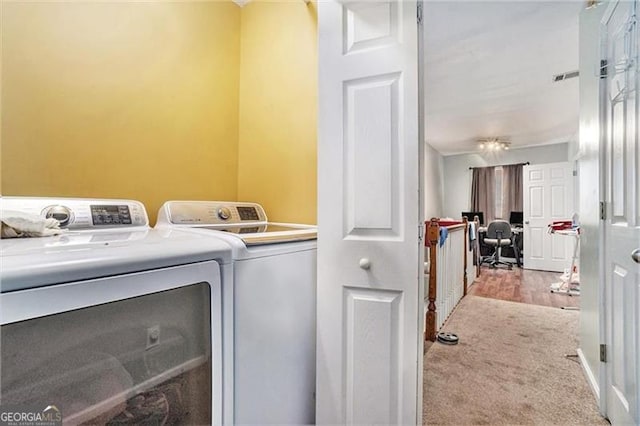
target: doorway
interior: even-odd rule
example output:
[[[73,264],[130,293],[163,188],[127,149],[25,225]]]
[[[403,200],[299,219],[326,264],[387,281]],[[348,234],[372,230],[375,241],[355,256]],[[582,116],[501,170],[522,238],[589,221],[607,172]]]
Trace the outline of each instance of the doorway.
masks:
[[[425,4],[426,143],[441,154],[443,166],[442,180],[444,189],[441,217],[459,218],[462,211],[472,211],[469,168],[488,167],[530,162],[532,167],[546,168],[551,164],[564,163],[570,166],[563,170],[568,182],[573,180],[574,164],[578,154],[579,100],[579,16],[585,4],[562,2],[542,5],[534,2],[445,2]],[[558,260],[555,266],[537,265],[538,268],[560,271],[569,267],[573,246],[571,239],[557,241],[558,249],[554,251],[542,244],[550,220],[571,219],[575,208],[570,190],[556,191],[555,198],[567,206],[554,217],[550,212],[538,226],[539,247]],[[511,143],[505,148],[487,150],[486,141],[493,138]],[[538,253],[530,245],[534,238],[525,239],[525,255]],[[510,325],[507,320],[495,333],[506,332]],[[559,280],[556,273],[546,284],[548,293],[550,284]],[[578,379],[585,382],[578,365]],[[576,318],[581,314],[575,312],[568,314]],[[550,206],[544,199],[539,205]],[[501,211],[496,200],[495,212]],[[595,406],[595,398],[588,402]],[[575,328],[572,337],[578,336]],[[495,214],[492,218],[504,218]]]

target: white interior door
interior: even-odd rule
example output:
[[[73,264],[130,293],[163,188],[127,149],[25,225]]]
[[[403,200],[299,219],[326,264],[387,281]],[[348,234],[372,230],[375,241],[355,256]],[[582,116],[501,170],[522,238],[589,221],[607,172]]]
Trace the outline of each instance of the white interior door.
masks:
[[[606,93],[604,103],[605,128],[606,196],[607,213],[605,223],[605,294],[607,358],[606,371],[606,413],[613,424],[640,424],[640,326],[640,253],[633,259],[634,250],[640,250],[640,175],[637,170],[640,165],[640,142],[638,132],[638,116],[640,109],[638,88],[640,84],[638,57],[639,34],[636,14],[638,6],[638,1],[619,1],[611,4],[604,17],[604,46],[607,63]]]
[[[573,181],[571,164],[567,162],[543,164],[523,166],[523,184],[524,254],[523,267],[529,269],[551,271],[562,271],[570,266],[574,243],[573,237],[548,233],[548,225],[555,220],[570,220],[574,212],[573,201]]]
[[[317,390],[317,424],[421,424],[423,288],[420,284],[423,276],[421,235],[423,222],[420,194],[422,147],[420,143],[418,5],[415,1],[365,1],[343,2],[330,0],[318,2],[319,44],[319,152]]]

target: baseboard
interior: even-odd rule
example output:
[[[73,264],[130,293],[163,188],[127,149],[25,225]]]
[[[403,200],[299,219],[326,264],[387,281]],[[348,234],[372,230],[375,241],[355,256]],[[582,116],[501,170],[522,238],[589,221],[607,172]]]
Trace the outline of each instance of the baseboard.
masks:
[[[583,351],[579,347],[577,350],[577,354],[584,373],[587,380],[595,397],[598,404],[600,400],[600,395],[599,384],[596,376],[591,369],[591,368],[584,355]]]

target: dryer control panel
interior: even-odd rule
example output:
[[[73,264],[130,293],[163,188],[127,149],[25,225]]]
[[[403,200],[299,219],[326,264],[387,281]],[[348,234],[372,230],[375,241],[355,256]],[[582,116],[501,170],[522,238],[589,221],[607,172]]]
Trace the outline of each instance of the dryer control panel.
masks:
[[[58,220],[60,227],[72,230],[90,230],[132,227],[149,227],[148,217],[143,204],[137,201],[131,200],[105,199],[92,199],[33,197],[2,197],[2,213],[8,215],[12,212],[20,212]]]
[[[236,202],[198,201],[171,201],[164,204],[159,214],[158,222],[167,222],[174,225],[201,225],[226,227],[232,225],[261,224],[266,224],[267,220],[267,216],[262,206],[256,203]]]

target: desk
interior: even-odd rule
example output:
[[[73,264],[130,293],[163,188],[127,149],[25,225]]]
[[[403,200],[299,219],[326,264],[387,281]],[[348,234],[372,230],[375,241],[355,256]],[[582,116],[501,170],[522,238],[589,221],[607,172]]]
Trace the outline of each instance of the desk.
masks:
[[[515,253],[516,265],[522,269],[522,260],[520,248],[520,243],[523,233],[523,227],[513,226],[511,227],[512,235],[512,244],[511,246]],[[487,228],[486,226],[482,226],[478,228],[478,234],[486,234]]]

